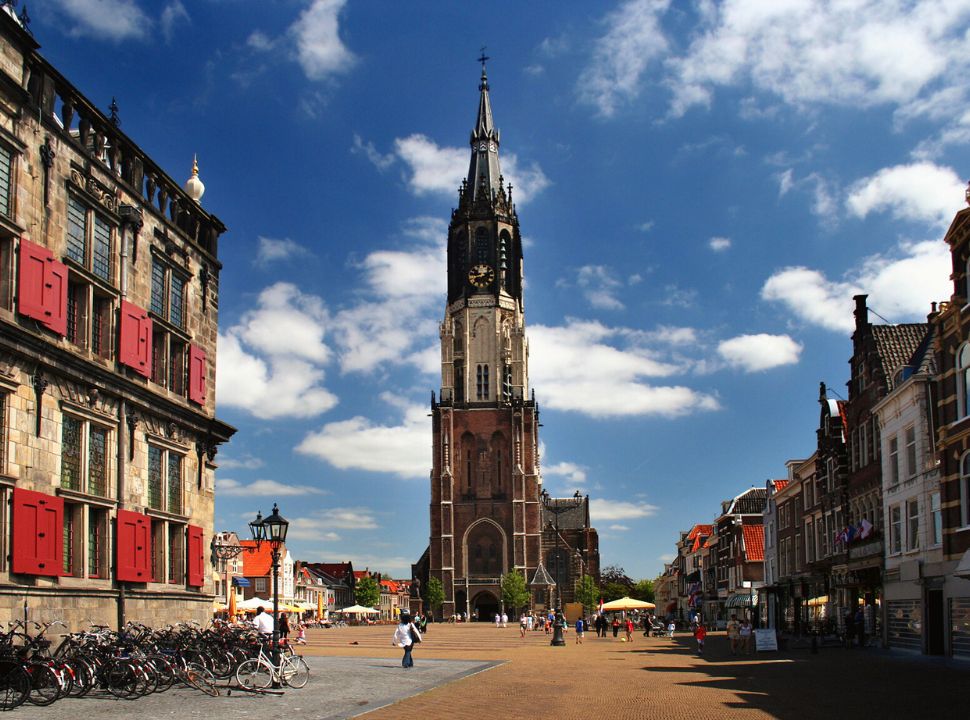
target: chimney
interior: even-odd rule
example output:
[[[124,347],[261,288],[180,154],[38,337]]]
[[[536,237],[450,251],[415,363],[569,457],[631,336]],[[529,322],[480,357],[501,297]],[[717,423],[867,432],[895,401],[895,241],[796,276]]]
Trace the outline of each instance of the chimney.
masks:
[[[868,316],[868,310],[866,302],[868,296],[865,294],[855,295],[854,298],[856,305],[854,313],[857,330],[864,330],[869,323]]]

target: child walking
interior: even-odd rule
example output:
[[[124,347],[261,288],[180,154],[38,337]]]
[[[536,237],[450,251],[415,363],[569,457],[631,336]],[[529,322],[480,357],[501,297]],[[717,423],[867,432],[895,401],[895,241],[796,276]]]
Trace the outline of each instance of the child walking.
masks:
[[[575,628],[576,632],[576,637],[575,644],[583,644],[585,625],[584,621],[582,617],[581,617],[576,620]]]
[[[300,622],[298,626],[296,644],[306,645],[306,623]]]
[[[697,642],[697,655],[703,655],[704,644],[707,632],[706,629],[702,623],[698,623],[694,631],[694,636]]]

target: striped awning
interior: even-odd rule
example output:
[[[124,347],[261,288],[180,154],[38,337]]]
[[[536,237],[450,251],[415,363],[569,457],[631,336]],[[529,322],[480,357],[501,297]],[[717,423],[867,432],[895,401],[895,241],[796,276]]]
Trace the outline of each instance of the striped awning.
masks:
[[[752,598],[750,594],[735,594],[728,598],[725,604],[725,608],[733,608],[750,607],[752,604]]]

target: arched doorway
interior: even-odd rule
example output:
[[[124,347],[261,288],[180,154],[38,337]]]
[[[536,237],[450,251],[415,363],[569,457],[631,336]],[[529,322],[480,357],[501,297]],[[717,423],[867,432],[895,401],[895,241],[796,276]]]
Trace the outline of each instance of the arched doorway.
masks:
[[[455,599],[455,613],[465,613],[467,610],[467,599],[466,594],[464,590],[460,590],[456,592]]]
[[[472,606],[475,619],[484,622],[493,622],[496,614],[500,612],[498,599],[490,592],[486,591],[482,591],[474,597]]]

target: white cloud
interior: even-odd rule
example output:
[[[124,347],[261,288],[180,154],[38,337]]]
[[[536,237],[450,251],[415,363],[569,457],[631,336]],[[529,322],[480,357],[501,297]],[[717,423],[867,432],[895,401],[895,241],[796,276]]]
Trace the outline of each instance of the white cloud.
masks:
[[[667,82],[673,93],[671,113],[678,117],[694,105],[709,105],[717,86],[748,86],[773,94],[797,108],[814,102],[864,108],[887,103],[903,106],[918,101],[925,91],[944,85],[962,85],[967,63],[963,34],[970,9],[968,2],[909,3],[902,0],[857,0],[853,2],[711,2],[701,5],[697,33],[685,55],[670,61]]]
[[[722,252],[727,250],[732,246],[732,241],[726,237],[714,236],[709,241],[709,248],[715,252]]]
[[[552,476],[563,477],[570,483],[577,487],[584,485],[587,480],[586,467],[572,462],[563,461],[550,465],[544,464],[542,468],[542,472],[544,476]]]
[[[798,362],[802,346],[787,335],[754,334],[739,336],[720,342],[717,349],[718,354],[732,366],[740,368],[748,372],[756,372]]]
[[[408,183],[411,190],[415,195],[436,194],[455,195],[462,180],[467,174],[470,149],[442,147],[423,134],[413,134],[407,137],[395,139],[395,155],[406,164],[410,172]],[[505,182],[514,185],[513,196],[517,204],[525,204],[548,186],[550,182],[537,163],[521,167],[517,155],[513,153],[499,153]]]
[[[180,0],[174,0],[165,6],[160,17],[160,25],[166,42],[171,42],[174,36],[176,23],[181,20],[190,22],[190,18],[184,6]]]
[[[655,223],[652,219],[642,223],[638,225],[638,229],[642,232],[649,232],[654,227]]]
[[[785,196],[792,188],[794,184],[793,181],[793,170],[789,168],[776,176],[778,180],[779,188],[779,197]]]
[[[676,555],[668,553],[658,556],[658,560],[665,563],[670,563],[675,559]]]
[[[609,526],[608,525],[608,529],[612,531],[624,532],[630,529],[628,526],[619,524],[613,524]]]
[[[306,485],[298,485],[283,483],[274,480],[262,479],[247,483],[241,483],[233,479],[219,477],[217,481],[217,494],[229,496],[250,496],[254,497],[275,496],[300,496],[310,494],[327,494],[322,489]]]
[[[306,256],[310,254],[308,249],[289,238],[277,239],[259,236],[257,254],[253,264],[260,266],[265,266],[271,262],[288,260],[292,258]]]
[[[890,252],[871,256],[863,260],[860,269],[849,273],[840,280],[830,280],[820,271],[802,267],[787,267],[768,278],[760,293],[763,299],[782,303],[793,314],[804,322],[839,332],[850,332],[854,327],[852,297],[857,294],[868,293],[868,305],[893,322],[924,319],[931,301],[949,298],[951,259],[947,245],[937,240],[914,243],[901,243]]]
[[[887,211],[896,219],[912,220],[934,224],[941,227],[948,225],[964,198],[964,184],[952,168],[939,166],[929,162],[918,162],[911,164],[883,168],[876,173],[855,183],[850,187],[846,204],[849,211],[858,218],[865,218],[870,212]]]
[[[342,371],[370,372],[386,362],[406,362],[425,370],[440,369],[440,358],[434,361],[428,354],[436,337],[440,300],[445,291],[446,273],[445,240],[448,226],[439,218],[418,217],[405,223],[403,233],[409,244],[401,250],[381,250],[369,254],[357,265],[362,269],[371,298],[338,312],[334,319],[334,334],[340,349],[340,363]]]
[[[579,412],[597,418],[638,415],[678,416],[702,410],[712,410],[720,408],[716,398],[682,386],[655,386],[644,382],[643,378],[670,376],[688,369],[656,357],[658,352],[636,345],[632,339],[644,339],[643,333],[637,334],[622,328],[611,328],[596,322],[584,322],[570,319],[564,327],[533,326],[530,332],[530,380],[533,386],[540,389],[544,404],[554,409]]]
[[[142,38],[146,36],[152,25],[151,21],[133,0],[53,0],[73,23],[69,32],[73,36],[89,36],[98,39],[117,41]]]
[[[363,417],[357,416],[348,420],[329,423],[318,431],[310,432],[296,448],[297,452],[318,457],[338,468],[390,473],[402,478],[426,478],[431,468],[430,427],[427,407],[420,405],[408,407],[401,424],[394,426],[378,425]]]
[[[264,462],[260,459],[249,454],[244,454],[241,458],[237,459],[230,457],[220,457],[218,463],[220,469],[257,469],[263,466]]]
[[[347,0],[313,0],[288,30],[295,41],[298,62],[309,80],[323,80],[333,75],[347,71],[356,61],[356,56],[340,41],[338,17]]]
[[[353,144],[350,151],[354,154],[362,154],[377,168],[383,171],[392,165],[398,158],[393,154],[382,155],[375,147],[373,143],[369,141],[365,142],[356,132],[353,136]]]
[[[651,61],[666,52],[668,45],[659,25],[659,18],[669,7],[669,0],[629,0],[604,18],[606,30],[596,41],[591,62],[579,76],[577,90],[580,100],[596,107],[600,115],[607,117],[614,115],[620,105],[638,97],[641,79]]]
[[[585,297],[593,308],[603,310],[619,310],[624,308],[624,304],[616,297],[616,293],[623,287],[623,283],[615,277],[611,270],[605,266],[599,265],[588,265],[580,268],[577,273],[577,284]]]
[[[288,519],[289,525],[287,537],[288,542],[297,541],[322,542],[336,542],[341,540],[341,536],[322,525],[314,518],[296,517],[292,517]]]
[[[265,420],[283,417],[311,417],[326,411],[337,404],[337,398],[321,385],[324,378],[324,366],[330,358],[331,352],[324,340],[328,314],[319,298],[303,294],[292,284],[278,283],[261,291],[257,306],[243,315],[239,322],[219,335],[217,359],[217,396],[219,405],[237,407]]]
[[[658,507],[644,502],[619,501],[602,498],[590,498],[590,516],[592,522],[602,521],[627,520],[649,517],[656,514]]]

